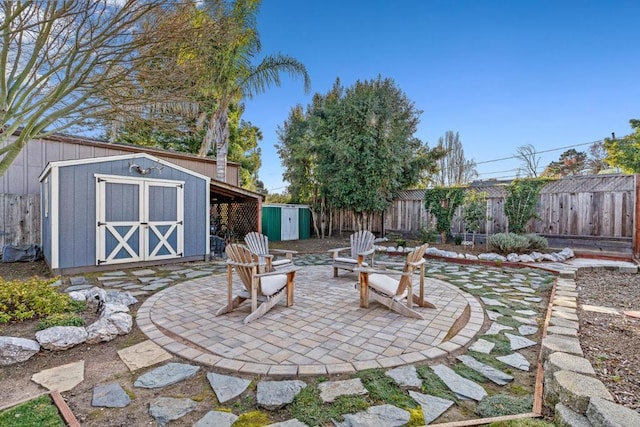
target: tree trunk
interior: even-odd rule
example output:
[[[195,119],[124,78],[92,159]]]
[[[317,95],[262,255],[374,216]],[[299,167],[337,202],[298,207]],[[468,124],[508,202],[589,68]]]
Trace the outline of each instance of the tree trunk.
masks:
[[[216,177],[218,181],[227,182],[226,177],[229,132],[228,119],[228,113],[227,108],[221,108],[215,111],[210,118],[204,138],[199,151],[199,156],[206,157],[207,153],[215,146],[216,152]]]

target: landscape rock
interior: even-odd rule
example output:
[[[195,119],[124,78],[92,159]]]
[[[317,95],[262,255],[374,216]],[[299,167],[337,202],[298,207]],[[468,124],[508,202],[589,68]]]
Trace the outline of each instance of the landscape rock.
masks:
[[[477,360],[471,356],[466,355],[462,355],[457,357],[457,359],[470,368],[483,375],[490,380],[496,384],[500,385],[504,385],[514,380],[512,376],[505,373],[491,366],[482,363]]]
[[[360,378],[353,378],[355,379],[336,381],[329,381],[323,382],[318,385],[320,392],[320,396],[323,403],[329,403],[335,401],[338,397],[346,395],[366,395],[368,392],[362,383]]]
[[[590,401],[586,412],[586,416],[593,426],[614,427],[635,427],[640,426],[640,414],[633,410],[624,406],[616,404],[608,400],[594,396]]]
[[[462,399],[472,399],[478,401],[482,400],[487,394],[484,388],[476,383],[461,376],[445,365],[440,364],[432,366],[433,370],[440,379],[446,384],[449,389]]]
[[[120,408],[128,406],[131,402],[130,398],[121,386],[117,383],[105,384],[107,385],[96,386],[93,391],[92,401],[91,405],[95,407],[99,407]]]
[[[131,331],[133,324],[132,316],[127,313],[117,312],[119,313],[114,313],[107,317],[106,318],[110,323],[114,325],[120,335],[124,335],[129,333]]]
[[[519,353],[513,353],[513,354],[502,356],[497,356],[496,359],[504,363],[517,369],[525,371],[529,371],[530,367],[530,363],[524,356]]]
[[[106,318],[101,318],[97,320],[97,321],[86,327],[87,337],[86,341],[90,344],[93,344],[101,342],[107,342],[112,340],[119,335],[119,330]]]
[[[234,414],[229,412],[215,411],[209,411],[208,413],[194,424],[193,427],[231,427],[239,417]]]
[[[167,364],[141,375],[134,383],[134,387],[138,387],[151,389],[158,388],[173,384],[193,377],[200,368],[199,366],[177,363],[169,363]]]
[[[567,353],[583,357],[584,355],[578,339],[571,337],[559,335],[547,335],[542,341],[542,355],[545,360],[551,353],[558,352]]]
[[[139,301],[128,292],[114,291],[107,291],[106,296],[105,303],[116,303],[123,304],[129,306],[137,303]]]
[[[284,381],[262,381],[257,384],[257,403],[266,409],[271,410],[275,410],[283,407],[287,404],[291,403],[295,397],[301,390],[307,386],[305,382],[297,380],[288,380]]]
[[[35,336],[41,347],[53,351],[65,350],[74,346],[85,342],[88,336],[87,332],[84,327],[64,326],[56,326],[36,332]]]
[[[370,407],[365,411],[354,414],[344,414],[344,422],[338,425],[342,427],[362,427],[383,426],[387,427],[404,426],[410,421],[410,413],[407,411],[387,404],[383,405]]]
[[[26,361],[27,360],[40,351],[40,346],[37,341],[29,339],[4,336],[0,336],[0,366],[4,366]]]
[[[251,381],[245,379],[224,375],[213,373],[208,373],[207,378],[212,388],[215,393],[219,403],[223,403],[240,395],[250,385]]]
[[[534,341],[523,337],[522,336],[507,333],[503,334],[509,339],[511,349],[515,351],[520,349],[529,347],[538,344]]]
[[[128,306],[120,303],[105,303],[102,310],[101,315],[101,317],[108,317],[113,314],[116,313],[120,312],[125,313],[129,313],[130,310],[129,310]]]
[[[602,382],[594,378],[568,371],[558,371],[553,374],[553,380],[546,383],[545,391],[545,401],[550,404],[562,403],[580,414],[585,414],[590,400],[595,397],[600,397],[610,401],[614,399]]]
[[[166,397],[160,397],[151,402],[149,408],[149,413],[156,421],[160,427],[164,427],[171,421],[177,420],[195,409],[198,403],[190,399],[181,399]]]
[[[308,427],[308,425],[302,422],[295,418],[293,419],[267,425],[266,427]]]
[[[553,420],[555,425],[559,427],[593,427],[589,421],[585,416],[574,411],[570,408],[560,403],[555,405],[554,419]]]
[[[477,256],[481,260],[497,262],[503,262],[507,261],[506,257],[495,253],[484,253]]]

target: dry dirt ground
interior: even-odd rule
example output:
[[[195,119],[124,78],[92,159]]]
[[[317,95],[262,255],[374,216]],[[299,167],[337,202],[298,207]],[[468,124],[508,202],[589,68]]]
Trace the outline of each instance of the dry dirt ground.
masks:
[[[124,384],[132,384],[137,374],[129,373],[117,356],[117,350],[142,342],[147,338],[134,325],[132,332],[126,336],[121,336],[110,342],[96,345],[81,345],[63,352],[42,352],[25,363],[16,366],[0,368],[0,406],[16,400],[39,394],[44,389],[29,380],[32,375],[41,370],[85,359],[85,380],[73,390],[62,394],[83,426],[116,426],[153,425],[147,406],[140,402],[149,402],[155,396],[189,397],[213,404],[215,400],[213,393],[203,377],[196,381],[187,381],[157,391],[125,387],[129,391],[135,394],[136,398],[128,408],[114,417],[112,411],[108,419],[104,418],[104,410],[90,406],[93,386],[115,381]],[[581,324],[581,340],[586,353],[603,381],[622,404],[639,410],[640,382],[640,353],[640,325],[637,320],[622,317],[580,312]],[[595,274],[582,274],[579,279],[581,303],[629,309],[640,310],[640,275],[634,276],[599,272]],[[296,250],[302,254],[325,252],[329,249],[348,246],[348,238],[333,238],[323,240],[317,239],[289,242],[271,242],[272,247]],[[33,276],[50,277],[44,262],[33,263],[0,263],[0,276],[6,279],[20,279]],[[36,321],[31,321],[0,327],[0,335],[22,336],[33,338],[36,328]],[[479,247],[474,249],[451,245],[435,245],[440,249],[479,254],[485,248]],[[204,415],[205,411],[195,411],[180,421],[190,425]],[[242,410],[235,405],[251,407],[252,401],[234,403],[235,413]],[[131,310],[134,314],[145,299],[141,299]],[[197,376],[205,375],[202,369]],[[406,242],[411,246],[418,242]],[[89,317],[96,315],[88,312]]]

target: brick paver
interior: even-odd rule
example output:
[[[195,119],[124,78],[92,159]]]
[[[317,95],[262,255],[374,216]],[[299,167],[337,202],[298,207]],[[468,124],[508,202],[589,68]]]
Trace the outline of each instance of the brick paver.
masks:
[[[426,278],[426,298],[436,305],[437,309],[418,308],[425,316],[424,320],[407,318],[373,302],[368,309],[359,307],[359,293],[355,286],[357,278],[356,274],[345,274],[333,279],[331,269],[326,266],[309,265],[301,268],[296,274],[295,303],[291,308],[279,303],[263,317],[245,326],[242,320],[251,312],[248,301],[232,312],[214,318],[214,314],[226,301],[226,275],[220,274],[196,279],[165,289],[148,298],[138,312],[137,319],[140,329],[150,338],[170,351],[179,352],[181,356],[205,363],[209,360],[218,367],[241,373],[263,373],[268,369],[269,375],[283,375],[310,374],[314,372],[340,373],[366,369],[378,364],[385,367],[424,361],[440,351],[451,351],[466,345],[481,328],[484,316],[481,306],[473,296],[442,280]],[[442,341],[466,307],[470,307],[472,320],[451,341]],[[242,285],[234,280],[234,290],[238,291]]]

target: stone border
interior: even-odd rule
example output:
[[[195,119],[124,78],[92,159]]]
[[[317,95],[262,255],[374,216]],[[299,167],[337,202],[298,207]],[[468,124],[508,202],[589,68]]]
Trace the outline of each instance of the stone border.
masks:
[[[136,316],[136,321],[139,328],[148,338],[168,351],[181,357],[207,366],[219,368],[228,372],[251,375],[258,374],[268,376],[307,376],[341,374],[350,374],[359,371],[374,368],[389,368],[434,360],[460,349],[467,345],[480,330],[484,322],[484,311],[481,304],[475,297],[456,286],[444,281],[437,279],[442,285],[460,293],[467,302],[470,312],[469,321],[451,339],[422,352],[414,352],[406,354],[401,357],[386,358],[373,365],[367,361],[361,363],[347,362],[338,364],[288,365],[269,365],[259,364],[221,357],[193,346],[186,345],[163,332],[151,319],[151,312],[154,305],[163,295],[163,290],[148,298],[138,310]],[[190,281],[182,282],[179,286],[188,286]]]
[[[602,382],[595,377],[595,371],[589,361],[584,356],[579,340],[578,332],[579,328],[576,276],[579,271],[616,270],[622,273],[637,273],[637,268],[633,271],[625,267],[575,267],[561,270],[552,292],[548,315],[550,326],[544,329],[541,347],[541,359],[544,364],[544,404],[554,409],[554,421],[561,425],[576,426],[601,425],[640,425],[640,414],[631,409],[613,402],[613,398]]]

